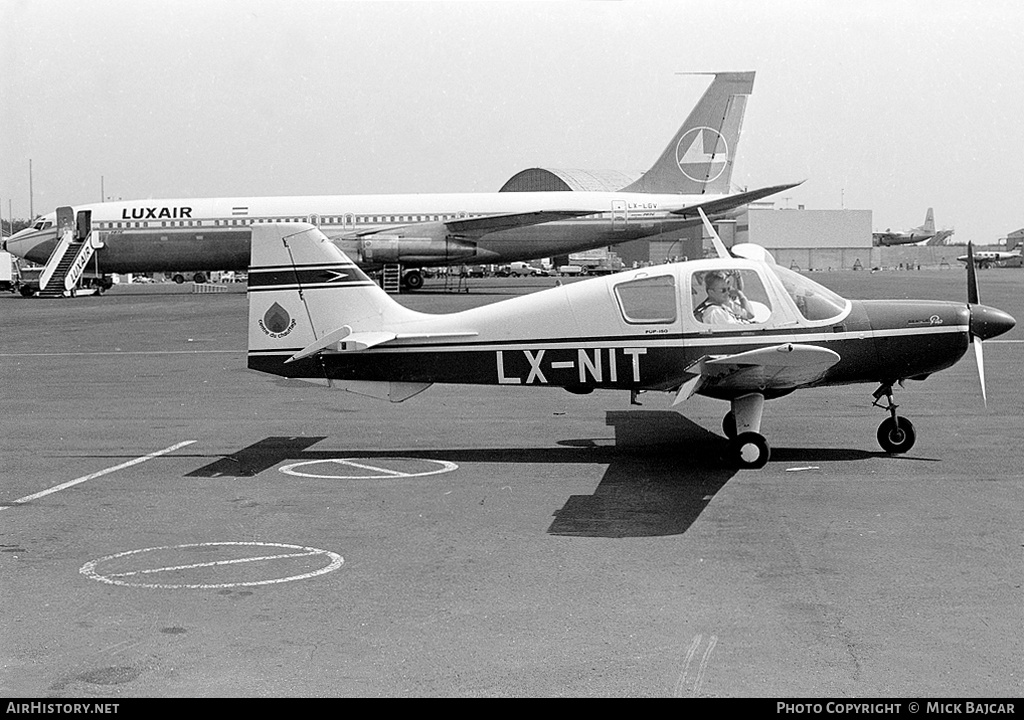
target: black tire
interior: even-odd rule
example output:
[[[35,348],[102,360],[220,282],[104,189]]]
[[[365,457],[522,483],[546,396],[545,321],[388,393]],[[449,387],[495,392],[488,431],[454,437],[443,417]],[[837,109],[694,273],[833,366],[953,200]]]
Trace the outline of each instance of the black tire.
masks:
[[[177,284],[183,284],[184,282],[184,276],[180,274],[175,274],[172,279]]]
[[[424,281],[422,274],[418,271],[411,271],[405,275],[404,282],[407,288],[412,291],[418,290],[423,287]]]
[[[206,283],[207,279],[204,273],[195,273],[192,279],[195,283],[199,284]]]
[[[897,454],[909,451],[913,446],[916,440],[916,433],[913,425],[910,420],[904,417],[888,417],[879,425],[876,437],[880,446],[885,452]]]
[[[733,442],[733,455],[740,468],[755,469],[763,468],[770,459],[770,449],[765,438],[758,433],[750,432],[745,432],[739,434]]]
[[[734,412],[730,410],[724,417],[722,423],[723,431],[729,440],[735,440],[737,435],[737,426]]]

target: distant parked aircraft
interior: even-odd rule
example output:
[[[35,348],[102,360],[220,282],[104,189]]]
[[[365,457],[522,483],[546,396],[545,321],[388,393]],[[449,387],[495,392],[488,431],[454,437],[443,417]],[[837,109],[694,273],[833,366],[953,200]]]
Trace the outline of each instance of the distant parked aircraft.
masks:
[[[1012,251],[973,251],[973,258],[974,264],[979,268],[984,268],[989,267],[995,263],[1022,258],[1021,244],[1018,244]],[[970,254],[957,257],[958,261],[966,263],[970,261]]]
[[[931,240],[942,234],[942,240],[952,235],[952,230],[936,231],[934,222],[933,209],[928,207],[923,225],[904,231],[893,231],[889,229],[883,232],[874,232],[872,236],[875,244],[885,246],[918,243]],[[940,244],[941,240],[935,244]]]

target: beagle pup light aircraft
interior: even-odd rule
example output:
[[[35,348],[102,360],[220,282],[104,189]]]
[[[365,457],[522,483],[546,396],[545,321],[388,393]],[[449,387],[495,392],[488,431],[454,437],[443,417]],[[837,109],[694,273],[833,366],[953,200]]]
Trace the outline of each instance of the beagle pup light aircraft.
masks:
[[[957,363],[972,342],[982,371],[981,341],[1009,331],[1016,322],[1007,313],[979,304],[973,264],[969,265],[968,303],[921,301],[851,301],[778,264],[759,245],[736,245],[729,253],[702,212],[720,257],[638,269],[582,281],[451,314],[426,314],[405,308],[385,293],[315,227],[306,223],[254,225],[249,276],[249,368],[270,374],[311,381],[400,403],[437,383],[561,387],[576,394],[605,389],[672,392],[677,405],[697,393],[732,403],[723,423],[736,462],[743,468],[763,468],[771,452],[759,430],[764,402],[801,388],[854,383],[878,383],[874,404],[890,413],[876,432],[881,448],[890,453],[908,452],[916,439],[912,423],[896,413],[892,386],[905,378],[920,379]]]

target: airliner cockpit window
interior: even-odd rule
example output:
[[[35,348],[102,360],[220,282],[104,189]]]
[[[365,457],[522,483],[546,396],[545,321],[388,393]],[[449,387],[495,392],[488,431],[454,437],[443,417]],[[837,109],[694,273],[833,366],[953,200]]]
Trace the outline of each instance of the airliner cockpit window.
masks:
[[[617,284],[614,289],[623,318],[629,323],[670,324],[676,322],[678,304],[676,297],[674,276],[669,275],[659,275],[652,277],[642,278]]]
[[[794,301],[798,310],[804,318],[810,321],[825,321],[834,319],[847,311],[849,304],[847,300],[821,285],[800,274],[783,267],[775,265],[771,268],[777,275],[781,281],[786,291]]]
[[[771,315],[771,304],[761,279],[755,270],[726,268],[695,273],[692,277],[691,291],[695,318],[704,325],[724,326],[766,323]]]

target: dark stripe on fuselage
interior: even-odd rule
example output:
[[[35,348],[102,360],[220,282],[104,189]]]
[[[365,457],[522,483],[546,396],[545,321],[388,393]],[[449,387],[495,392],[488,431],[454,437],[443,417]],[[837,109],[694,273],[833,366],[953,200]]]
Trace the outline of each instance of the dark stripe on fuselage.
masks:
[[[341,381],[356,380],[563,387],[574,389],[672,389],[686,380],[685,368],[707,354],[731,354],[767,345],[727,344],[711,346],[695,343],[663,346],[623,345],[618,337],[614,346],[543,348],[544,342],[510,343],[501,350],[456,349],[438,352],[426,348],[401,352],[384,349],[357,353],[328,353],[286,364],[290,351],[275,354],[250,352],[247,367],[266,373],[296,378],[323,377]],[[922,345],[922,335],[887,338],[885,357],[878,354],[873,340],[850,338],[808,343],[839,352],[841,361],[824,372],[812,385],[876,382],[930,374],[953,365],[967,349],[967,333],[955,332],[929,335]],[[769,388],[765,393],[768,398],[788,393],[790,388]],[[560,340],[561,344],[584,342]],[[706,393],[715,396],[714,389]]]
[[[288,287],[301,286],[340,287],[353,284],[364,285],[371,282],[363,273],[353,266],[334,265],[325,267],[310,267],[249,270],[248,287],[255,290],[272,289],[284,289]]]

